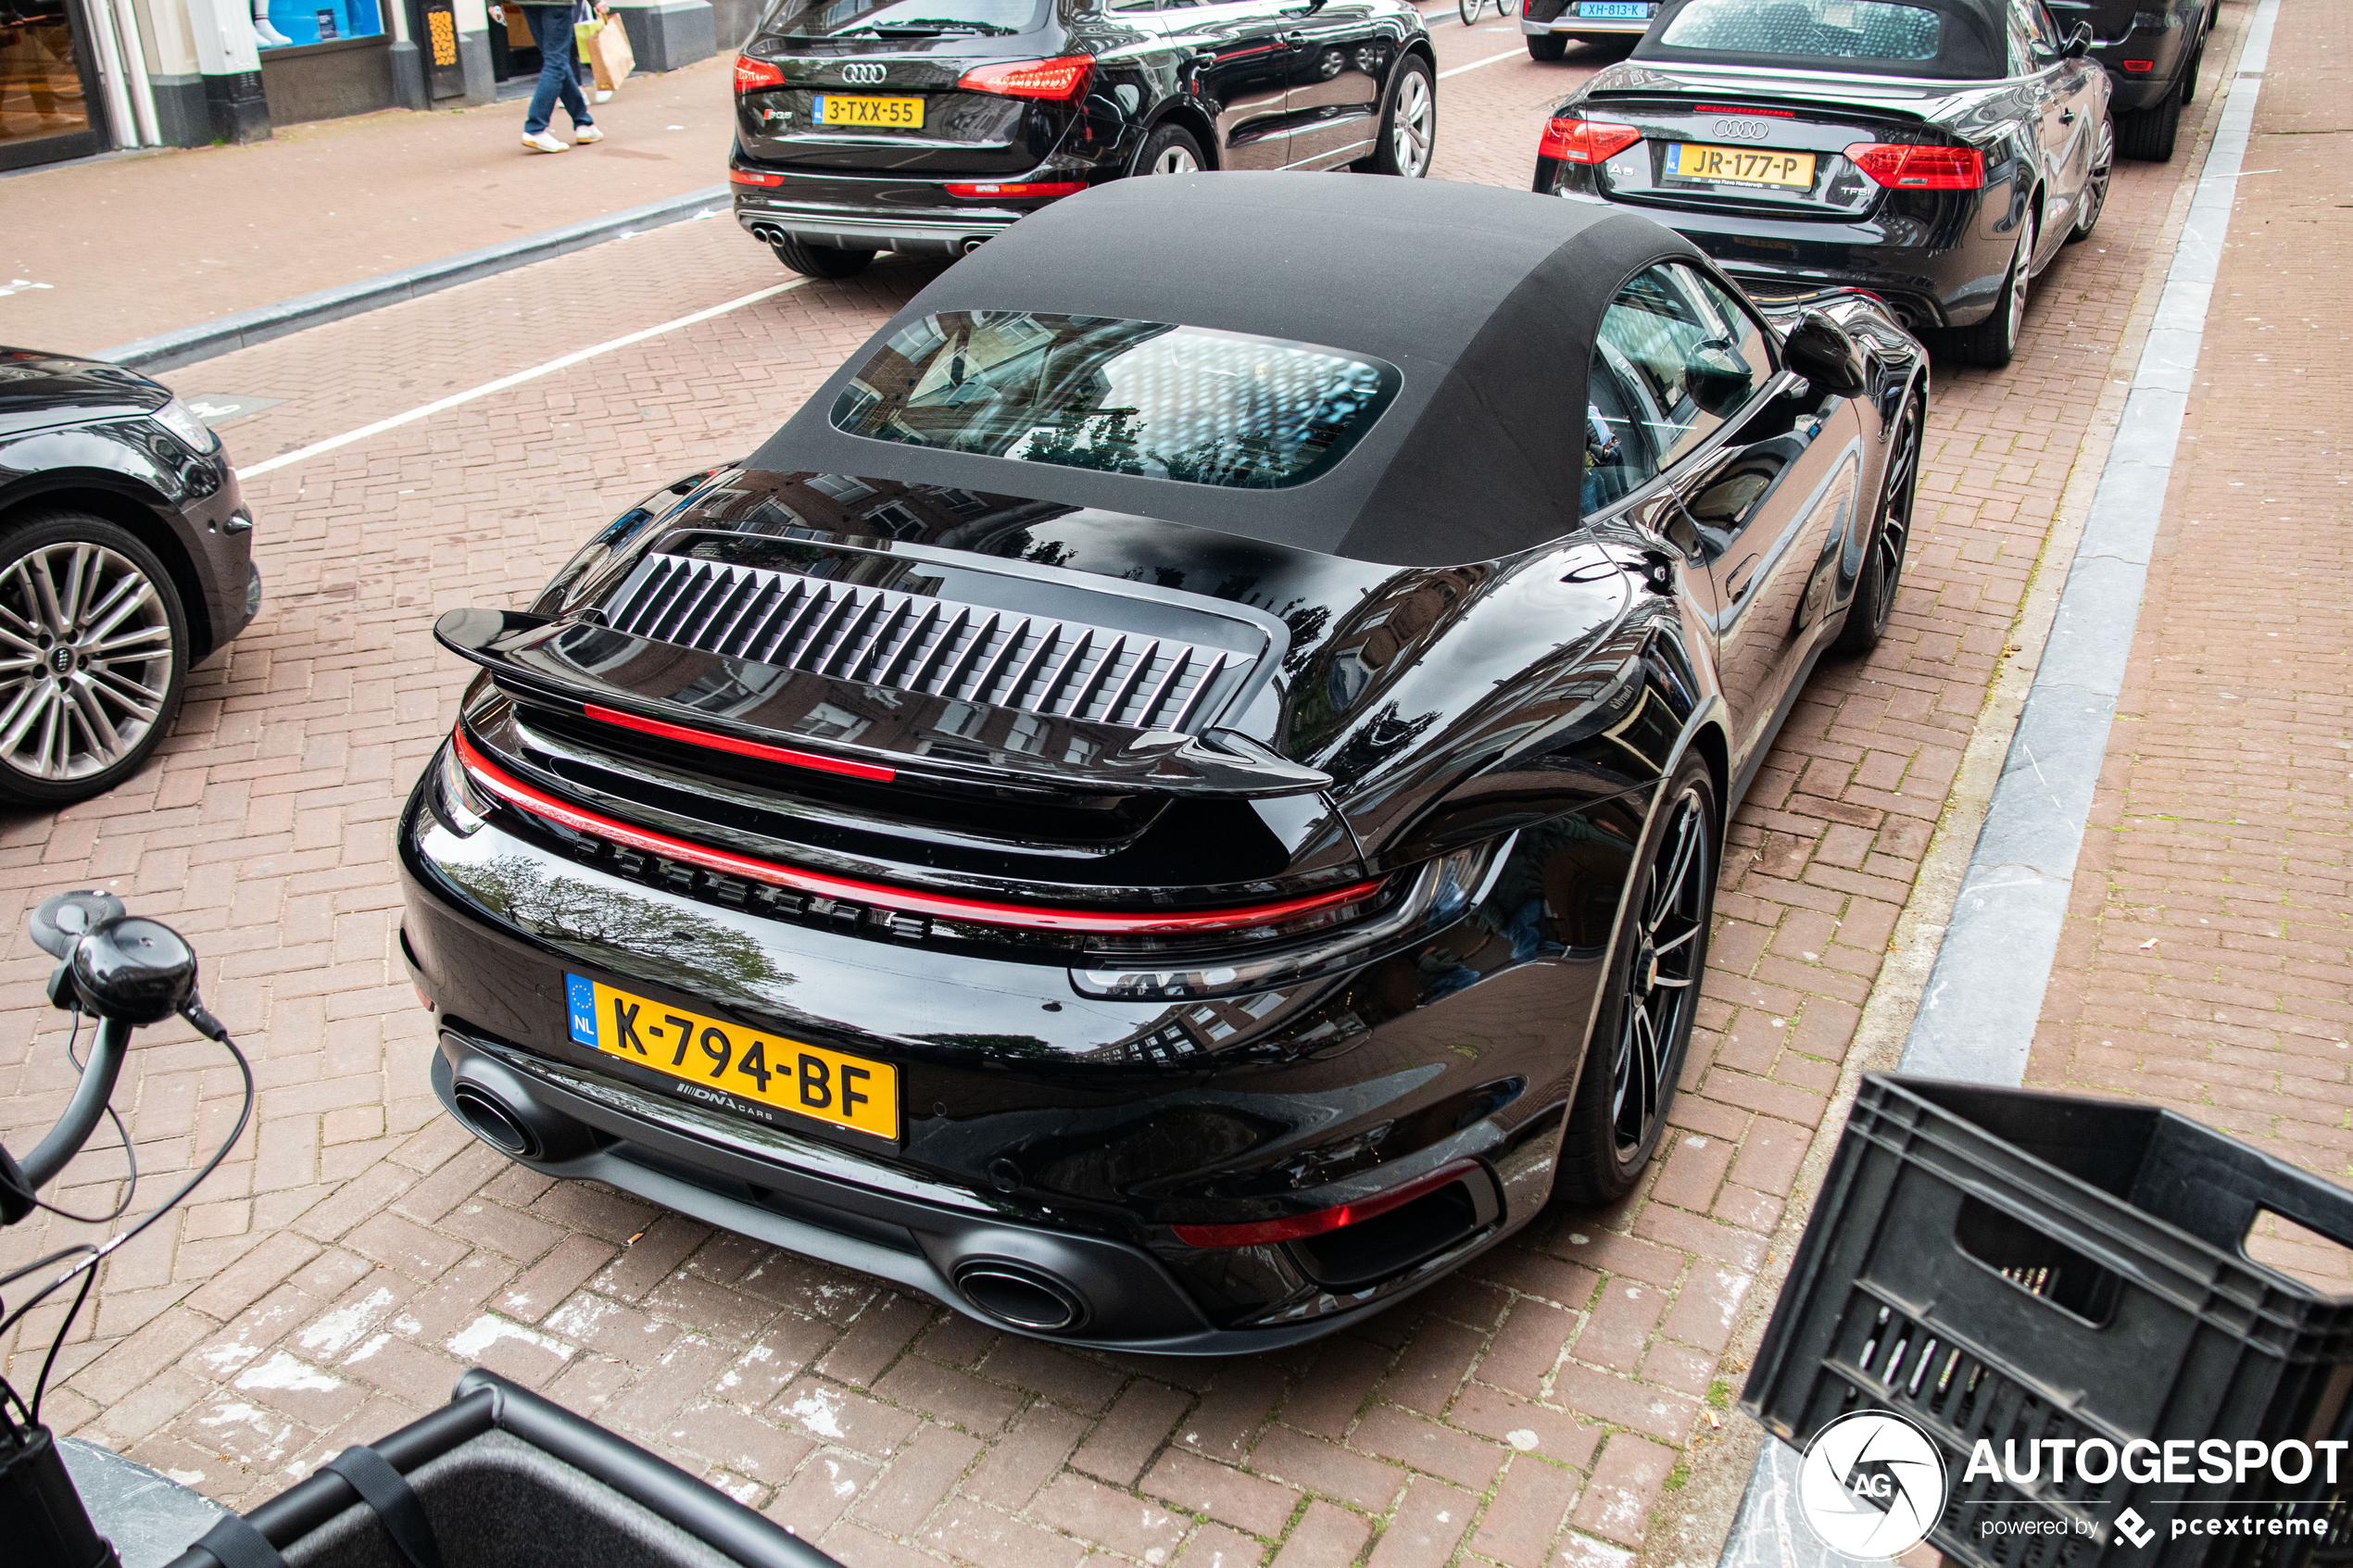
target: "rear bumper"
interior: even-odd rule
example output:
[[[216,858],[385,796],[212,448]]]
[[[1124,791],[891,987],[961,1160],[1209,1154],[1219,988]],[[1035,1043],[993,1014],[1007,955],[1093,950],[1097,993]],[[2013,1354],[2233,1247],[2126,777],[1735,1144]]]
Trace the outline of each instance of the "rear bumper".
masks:
[[[772,187],[735,186],[736,217],[740,226],[758,236],[763,229],[812,244],[839,248],[957,256],[996,235],[1053,198],[1003,201],[950,196],[944,182],[864,179],[796,174],[780,169],[759,169],[762,175],[780,178],[784,183]],[[1060,170],[1021,178],[1073,180],[1080,175]]]
[[[1550,21],[1538,21],[1522,17],[1519,27],[1524,34],[1534,36],[1556,35],[1576,38],[1639,37],[1646,31],[1650,24],[1647,19],[1584,19],[1574,15],[1572,10]]]

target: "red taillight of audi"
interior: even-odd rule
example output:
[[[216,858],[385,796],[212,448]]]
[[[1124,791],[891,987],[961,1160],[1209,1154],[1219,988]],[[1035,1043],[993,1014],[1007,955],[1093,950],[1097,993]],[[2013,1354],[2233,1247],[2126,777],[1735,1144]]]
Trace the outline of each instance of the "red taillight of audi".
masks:
[[[739,94],[784,86],[785,77],[780,68],[770,62],[738,54],[734,66],[734,91]]]
[[[944,188],[950,196],[968,199],[1046,198],[1071,195],[1087,189],[1086,181],[1070,182],[948,182]]]
[[[784,183],[785,176],[737,169],[731,169],[729,177],[732,183],[766,188],[779,187]]]
[[[1046,101],[1067,101],[1079,97],[1091,75],[1094,58],[1084,55],[978,67],[967,71],[959,82],[959,89]]]
[[[1642,133],[1634,127],[1616,123],[1590,121],[1557,116],[1549,120],[1539,146],[1539,156],[1579,164],[1597,164],[1642,140]]]
[[[1864,175],[1884,188],[1910,190],[1971,190],[1984,187],[1983,154],[1975,147],[1858,144],[1844,148],[1844,155]]]
[[[1306,1238],[1370,1220],[1459,1181],[1478,1168],[1475,1160],[1457,1160],[1420,1178],[1372,1197],[1309,1213],[1260,1222],[1222,1224],[1177,1224],[1172,1227],[1178,1238],[1193,1248],[1214,1248],[1267,1245]]]

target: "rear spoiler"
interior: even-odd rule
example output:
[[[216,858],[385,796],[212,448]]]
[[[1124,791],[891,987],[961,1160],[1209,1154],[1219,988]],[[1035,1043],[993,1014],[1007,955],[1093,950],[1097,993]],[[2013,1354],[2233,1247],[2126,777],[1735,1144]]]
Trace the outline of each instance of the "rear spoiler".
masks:
[[[484,669],[509,694],[720,752],[754,755],[825,772],[1002,791],[1009,785],[1062,794],[1141,793],[1229,797],[1288,796],[1322,790],[1332,783],[1329,774],[1285,759],[1232,731],[1211,731],[1198,736],[1025,714],[1036,726],[1033,750],[975,744],[943,721],[957,704],[947,698],[881,691],[831,677],[736,659],[612,630],[584,619],[555,620],[525,612],[478,608],[447,611],[435,621],[433,633],[443,646]],[[870,695],[887,716],[886,733],[924,734],[922,747],[862,745],[845,736],[812,734],[805,721],[821,701]],[[730,693],[725,708],[711,707],[711,695]]]

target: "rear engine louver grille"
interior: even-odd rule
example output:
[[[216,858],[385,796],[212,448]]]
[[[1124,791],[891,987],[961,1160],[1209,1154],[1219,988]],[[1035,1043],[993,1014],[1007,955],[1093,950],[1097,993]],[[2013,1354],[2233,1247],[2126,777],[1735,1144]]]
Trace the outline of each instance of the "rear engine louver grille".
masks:
[[[1066,719],[1140,729],[1181,730],[1214,716],[1252,661],[1227,649],[862,585],[676,556],[655,556],[642,564],[605,608],[606,623],[616,631],[703,651],[890,689]]]

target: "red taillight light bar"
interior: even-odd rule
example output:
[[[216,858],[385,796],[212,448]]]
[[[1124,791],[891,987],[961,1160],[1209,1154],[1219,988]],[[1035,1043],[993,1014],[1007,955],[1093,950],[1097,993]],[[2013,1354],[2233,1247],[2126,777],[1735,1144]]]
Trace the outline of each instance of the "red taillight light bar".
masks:
[[[2122,69],[2128,72],[2136,73],[2150,72],[2154,68],[2154,60],[2125,60],[2120,62]]]
[[[737,169],[731,169],[729,178],[732,182],[759,187],[775,187],[784,184],[784,176]]]
[[[1844,156],[1867,177],[1884,188],[1914,190],[1965,190],[1983,188],[1983,153],[1973,147],[1871,144],[1854,144],[1844,149]]]
[[[783,86],[786,80],[781,69],[773,63],[738,54],[734,66],[734,91],[738,94]]]
[[[1302,1239],[1372,1219],[1454,1183],[1478,1168],[1477,1160],[1462,1158],[1409,1183],[1370,1198],[1309,1213],[1268,1221],[1225,1224],[1178,1224],[1172,1227],[1176,1236],[1189,1246],[1204,1248],[1238,1248]]]
[[[950,182],[944,186],[949,194],[955,197],[989,199],[1061,197],[1076,194],[1088,188],[1085,181],[1064,182]]]
[[[1046,59],[980,66],[966,71],[958,83],[959,89],[1047,101],[1071,100],[1080,95],[1091,75],[1094,60],[1091,56],[1078,55]]]
[[[459,727],[451,741],[470,779],[509,805],[579,832],[698,868],[802,893],[975,924],[1085,935],[1202,935],[1249,929],[1363,898],[1380,888],[1377,879],[1337,890],[1272,903],[1191,912],[1162,913],[1093,911],[1010,904],[960,897],[823,874],[720,850],[629,824],[562,801],[508,773],[477,750]]]
[[[1549,120],[1540,144],[1539,156],[1579,164],[1597,164],[1642,140],[1642,132],[1632,126],[1605,122],[1595,122],[1556,116]]]
[[[749,741],[646,718],[592,704],[585,704],[585,713],[593,720],[669,740],[770,761],[886,784],[896,779],[894,769]]]

